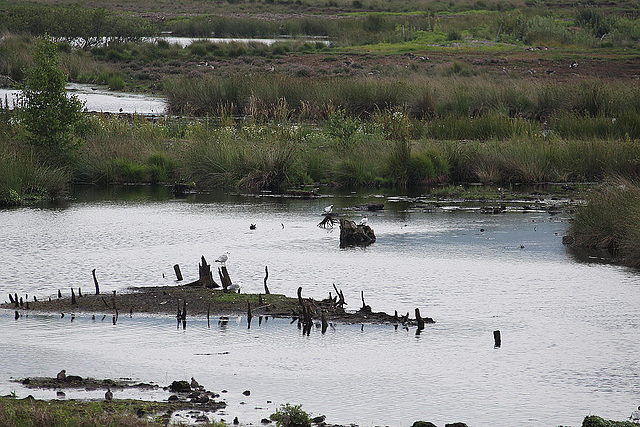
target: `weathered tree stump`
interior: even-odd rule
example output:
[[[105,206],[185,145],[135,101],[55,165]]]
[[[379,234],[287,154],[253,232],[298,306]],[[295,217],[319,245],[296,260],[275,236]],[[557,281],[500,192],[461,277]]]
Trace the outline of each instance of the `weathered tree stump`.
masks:
[[[199,264],[199,282],[202,287],[207,288],[215,288],[220,287],[213,279],[211,271],[211,265],[208,264],[204,256],[201,256],[201,264]]]
[[[226,293],[231,286],[232,286],[232,282],[231,280],[226,266],[222,265],[219,270],[224,290],[225,290]]]
[[[92,271],[93,281],[94,279],[95,291],[95,295],[99,295],[100,294],[98,281],[97,280],[96,275],[95,273],[96,269],[93,269]]]
[[[417,328],[416,335],[419,335],[420,333],[424,328],[425,323],[423,318],[421,317],[420,313],[419,308],[417,308],[415,309],[415,313],[417,324]]]
[[[357,224],[353,221],[345,219],[340,219],[340,247],[342,248],[352,246],[366,246],[375,242],[376,238],[374,231],[367,225]]]
[[[267,282],[268,276],[269,276],[268,272],[268,268],[269,267],[265,266],[265,273],[264,284],[265,294],[270,294],[269,287],[268,289]]]

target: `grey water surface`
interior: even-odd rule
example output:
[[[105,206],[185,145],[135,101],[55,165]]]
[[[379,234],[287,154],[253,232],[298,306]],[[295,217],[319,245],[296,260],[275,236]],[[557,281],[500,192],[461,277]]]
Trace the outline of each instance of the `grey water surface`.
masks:
[[[167,106],[166,99],[162,97],[148,94],[130,93],[109,90],[107,87],[96,85],[69,83],[66,87],[68,93],[76,96],[85,103],[85,107],[87,111],[91,112],[119,114],[120,113],[158,116],[166,113]],[[21,90],[17,89],[0,88],[0,100],[11,108],[15,106]]]
[[[536,426],[579,425],[587,414],[622,420],[640,403],[638,297],[640,278],[634,269],[586,261],[569,254],[561,242],[569,217],[540,211],[485,215],[477,209],[447,209],[430,212],[406,198],[368,192],[307,200],[222,194],[201,195],[175,200],[167,191],[135,188],[104,191],[77,189],[73,200],[61,206],[0,210],[0,300],[8,300],[9,291],[42,299],[80,286],[87,293],[93,289],[92,268],[105,292],[136,286],[175,284],[172,265],[179,263],[186,281],[196,279],[198,262],[202,254],[210,261],[229,250],[228,272],[246,294],[263,291],[264,266],[268,264],[270,291],[293,296],[300,285],[304,296],[326,298],[334,283],[343,290],[349,309],[359,309],[361,290],[374,311],[420,312],[437,320],[420,335],[388,325],[336,325],[324,335],[315,330],[307,338],[286,319],[253,320],[249,329],[245,317],[232,318],[228,325],[219,325],[217,319],[190,318],[186,329],[178,328],[173,316],[122,315],[115,326],[108,317],[79,314],[30,314],[15,321],[12,311],[0,311],[0,393],[55,399],[55,391],[31,391],[9,380],[29,376],[53,376],[62,368],[70,374],[100,378],[127,378],[164,385],[193,376],[209,390],[220,392],[230,405],[221,418],[257,423],[283,403],[300,404],[315,415],[325,414],[329,423],[406,426],[420,419],[443,425],[460,420],[471,426]],[[379,240],[368,248],[339,249],[339,229],[325,230],[317,227],[323,207],[330,204],[342,215],[357,220],[363,213],[347,209],[361,203],[385,203],[385,210],[367,214]],[[67,397],[99,398],[103,392],[81,392]],[[502,332],[502,348],[493,347],[493,330]],[[149,391],[147,398],[166,399],[166,391]],[[140,397],[123,391],[118,397]]]

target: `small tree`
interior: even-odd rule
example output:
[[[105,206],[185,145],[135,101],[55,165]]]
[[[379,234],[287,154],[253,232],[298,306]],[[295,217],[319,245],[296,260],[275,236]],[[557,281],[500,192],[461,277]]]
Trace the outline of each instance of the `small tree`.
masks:
[[[59,65],[59,59],[55,43],[48,36],[37,40],[34,56],[34,64],[32,68],[26,70],[26,77],[21,96],[18,100],[20,117],[30,140],[41,152],[43,159],[49,162],[64,163],[77,141],[74,137],[73,130],[83,116],[84,103],[75,96],[67,96],[66,88],[67,76]]]

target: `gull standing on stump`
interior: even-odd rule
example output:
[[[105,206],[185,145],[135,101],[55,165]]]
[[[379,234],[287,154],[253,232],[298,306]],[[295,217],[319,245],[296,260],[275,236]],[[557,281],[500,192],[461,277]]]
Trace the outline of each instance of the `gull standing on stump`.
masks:
[[[335,205],[329,205],[323,209],[323,215],[328,215],[332,213],[333,207]]]
[[[364,216],[363,216],[359,223],[359,225],[366,226],[368,225],[368,219],[366,215]]]
[[[226,261],[227,261],[230,254],[230,252],[226,251],[226,252],[218,257],[215,261],[221,263],[222,266],[226,266]]]

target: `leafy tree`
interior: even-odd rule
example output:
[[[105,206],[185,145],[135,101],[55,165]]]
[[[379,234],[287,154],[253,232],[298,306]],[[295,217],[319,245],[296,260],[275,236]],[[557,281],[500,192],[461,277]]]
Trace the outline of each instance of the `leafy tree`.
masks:
[[[25,70],[26,77],[21,96],[18,101],[21,121],[28,133],[29,139],[43,156],[44,161],[56,163],[64,163],[72,150],[77,144],[77,140],[74,136],[73,130],[83,117],[84,104],[75,96],[68,96],[66,90],[67,76],[60,67],[55,43],[50,38],[46,37],[37,41],[34,56],[34,64],[32,68]]]

